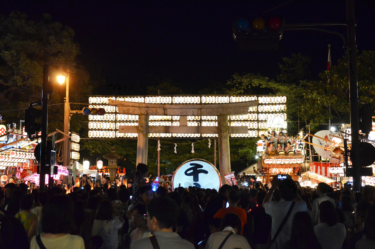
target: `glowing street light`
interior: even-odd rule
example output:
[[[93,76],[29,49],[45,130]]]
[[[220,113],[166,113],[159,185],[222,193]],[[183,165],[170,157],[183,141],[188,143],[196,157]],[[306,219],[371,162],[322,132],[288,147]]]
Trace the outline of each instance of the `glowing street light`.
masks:
[[[98,160],[97,163],[97,169],[99,169],[99,170],[103,168],[103,161],[102,160]]]
[[[65,78],[67,78],[63,75],[59,75],[58,77],[57,75],[57,80],[60,85],[61,85],[65,82]]]
[[[336,132],[336,127],[335,126],[331,126],[330,129],[331,132]]]

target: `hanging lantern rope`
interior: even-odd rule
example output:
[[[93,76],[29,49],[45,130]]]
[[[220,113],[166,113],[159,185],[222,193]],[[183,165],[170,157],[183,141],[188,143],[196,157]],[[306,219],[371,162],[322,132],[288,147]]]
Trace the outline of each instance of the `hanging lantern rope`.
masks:
[[[191,153],[195,153],[194,148],[194,143],[190,144],[192,145],[192,149]]]
[[[174,153],[177,154],[177,143],[174,143],[175,147],[174,145]]]
[[[211,139],[208,139],[208,148],[211,148]]]
[[[157,150],[160,151],[161,151],[161,147],[160,140],[158,140],[158,145]]]

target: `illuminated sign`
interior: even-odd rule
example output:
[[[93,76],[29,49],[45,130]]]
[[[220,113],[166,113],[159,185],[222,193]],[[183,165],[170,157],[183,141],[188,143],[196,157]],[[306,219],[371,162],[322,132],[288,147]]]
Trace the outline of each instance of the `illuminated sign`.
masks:
[[[184,187],[182,188],[194,187],[206,189],[214,189],[219,190],[221,183],[221,179],[220,174],[216,167],[209,162],[202,159],[194,159],[187,161],[178,167],[173,176],[172,184],[173,188]]]

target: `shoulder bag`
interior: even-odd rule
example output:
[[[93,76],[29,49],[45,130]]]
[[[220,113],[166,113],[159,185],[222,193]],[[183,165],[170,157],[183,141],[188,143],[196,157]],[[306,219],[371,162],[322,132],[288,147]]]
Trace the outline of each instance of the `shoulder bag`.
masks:
[[[104,243],[102,237],[99,235],[101,234],[108,223],[110,221],[107,221],[105,225],[103,227],[101,231],[96,235],[91,237],[91,240],[94,245],[97,249],[101,248],[101,247],[103,244]]]
[[[275,242],[278,236],[288,220],[289,217],[295,205],[295,201],[294,200],[291,204],[287,213],[279,227],[275,234],[273,239],[271,241],[270,246]]]
[[[155,236],[156,235],[154,235],[150,237],[150,240],[152,244],[153,248],[154,249],[160,249],[159,245]]]
[[[46,248],[42,242],[41,240],[41,236],[39,235],[37,235],[36,238],[37,243],[40,249],[46,249]]]
[[[218,248],[218,249],[222,249],[224,245],[228,239],[233,233],[231,231],[225,238],[221,244]]]

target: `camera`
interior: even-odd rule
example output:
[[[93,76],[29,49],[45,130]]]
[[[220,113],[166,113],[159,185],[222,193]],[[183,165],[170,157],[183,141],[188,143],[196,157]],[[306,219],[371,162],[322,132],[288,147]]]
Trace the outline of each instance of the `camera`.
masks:
[[[278,181],[279,180],[283,180],[287,179],[287,175],[279,174],[277,176]]]

